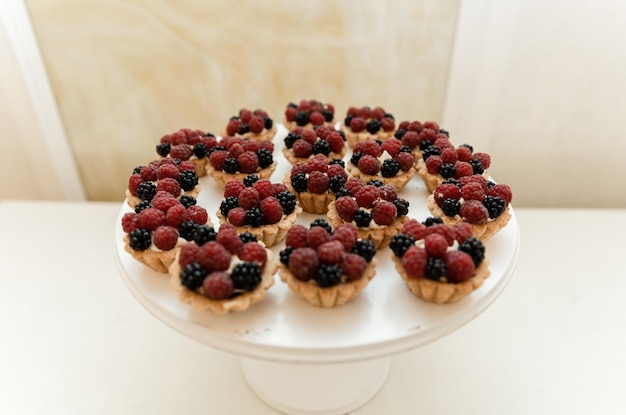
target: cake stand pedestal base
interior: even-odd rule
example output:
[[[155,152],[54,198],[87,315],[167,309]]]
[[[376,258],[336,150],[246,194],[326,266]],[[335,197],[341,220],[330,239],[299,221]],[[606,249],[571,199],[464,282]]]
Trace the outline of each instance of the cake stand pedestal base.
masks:
[[[267,405],[283,413],[297,415],[336,415],[345,414],[362,406],[372,399],[384,384],[391,364],[391,356],[377,359],[345,363],[311,364],[282,363],[246,358],[240,358],[243,375],[253,392]]]

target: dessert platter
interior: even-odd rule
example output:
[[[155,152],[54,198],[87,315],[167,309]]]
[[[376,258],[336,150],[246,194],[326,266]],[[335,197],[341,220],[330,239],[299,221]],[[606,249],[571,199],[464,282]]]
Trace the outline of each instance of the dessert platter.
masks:
[[[216,231],[206,244],[193,249],[201,250],[210,245],[215,257],[228,248],[226,233],[243,235],[246,254],[229,263],[230,254],[219,273],[222,278],[230,272],[237,292],[221,300],[208,300],[197,292],[213,289],[206,283],[188,284],[195,274],[189,271],[183,275],[181,268],[188,269],[191,250],[174,243],[153,250],[167,255],[168,261],[156,268],[142,262],[129,246],[139,242],[126,231],[137,226],[128,223],[141,209],[125,200],[120,209],[115,228],[115,254],[122,279],[137,301],[158,319],[176,331],[208,346],[240,356],[243,375],[253,391],[268,405],[284,413],[323,414],[342,414],[362,406],[378,392],[384,383],[393,355],[434,341],[458,329],[484,311],[506,287],[514,272],[519,248],[519,228],[510,200],[505,204],[507,223],[477,244],[484,246],[485,260],[476,270],[489,269],[472,287],[456,297],[431,298],[411,288],[413,264],[407,259],[417,251],[425,252],[445,238],[435,235],[415,237],[407,236],[434,214],[431,210],[439,207],[419,174],[415,174],[396,194],[409,209],[388,225],[391,237],[376,245],[374,257],[365,261],[348,248],[342,253],[339,234],[349,234],[350,224],[329,210],[301,209],[299,196],[291,199],[292,207],[282,218],[292,217],[282,229],[279,216],[269,225],[249,226],[245,218],[255,221],[249,210],[244,213],[244,185],[227,184],[229,180],[216,179],[209,174],[198,174],[195,208],[189,207],[188,198],[181,203],[158,196],[154,204],[185,205],[177,210],[192,215],[198,226]],[[307,259],[295,251],[322,252],[321,244],[328,247],[323,255],[349,261],[365,275],[348,297],[340,301],[310,293],[311,287],[327,285],[317,280],[302,278]],[[265,125],[277,129],[273,141],[273,160],[265,161],[275,169],[264,181],[275,183],[276,194],[290,189],[293,165],[283,154],[284,140],[291,133],[284,124],[269,124],[264,112]],[[256,271],[258,286],[245,287],[251,275],[249,258],[263,257]],[[329,259],[324,266],[324,282],[328,280],[339,267]],[[238,210],[224,202],[228,195],[239,195]],[[296,243],[298,232],[309,233],[309,245]],[[455,192],[444,189],[433,196],[441,204],[442,193],[453,198]],[[343,275],[334,298],[350,283]],[[427,273],[443,261],[428,259]],[[182,237],[185,225],[173,220],[174,226]],[[272,233],[281,234],[268,244],[262,241]],[[329,235],[319,229],[311,232],[315,224],[328,228]],[[327,239],[311,243],[313,233]],[[343,160],[348,163],[354,153],[349,149]],[[249,232],[266,226],[271,230],[260,233]],[[358,240],[367,239],[367,233],[358,232]],[[199,163],[179,163],[191,169]],[[193,180],[184,187],[196,190]],[[446,228],[442,221],[435,221],[436,227]],[[161,144],[161,157],[166,158],[167,153]],[[411,148],[411,153],[419,159],[419,151]],[[141,196],[148,186],[139,184]],[[420,278],[429,284],[441,284],[425,278]],[[453,242],[452,247],[457,248],[466,243]],[[205,301],[191,302],[196,296]]]

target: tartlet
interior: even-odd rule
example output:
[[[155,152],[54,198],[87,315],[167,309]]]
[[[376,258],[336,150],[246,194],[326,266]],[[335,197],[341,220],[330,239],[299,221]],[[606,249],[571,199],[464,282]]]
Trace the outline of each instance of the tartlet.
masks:
[[[221,133],[221,136],[234,136],[249,139],[256,141],[272,140],[276,134],[276,125],[265,110],[259,109],[252,111],[243,107],[237,115],[230,118],[225,128]]]
[[[341,159],[345,156],[347,149],[343,132],[335,130],[333,127],[321,126],[314,130],[298,127],[288,133],[284,140],[284,146],[282,150],[284,157],[292,164],[306,161],[318,154],[322,154],[330,159]]]
[[[334,126],[334,120],[335,110],[333,104],[325,103],[314,99],[309,100],[302,100],[297,104],[290,102],[286,107],[284,113],[284,124],[288,131],[292,131],[298,127],[309,128],[316,128],[322,126]]]
[[[208,163],[208,153],[211,148],[217,144],[217,140],[214,134],[200,130],[194,130],[187,128],[183,128],[173,133],[164,135],[156,146],[156,152],[161,157],[168,157],[182,161],[190,161],[194,164],[198,177],[203,177],[206,173],[206,167]]]
[[[376,139],[383,141],[394,136],[395,128],[395,121],[393,115],[387,112],[381,107],[377,107],[373,109],[367,106],[359,108],[351,107],[347,110],[346,116],[341,125],[341,130],[343,131],[350,146],[353,147],[359,142]]]

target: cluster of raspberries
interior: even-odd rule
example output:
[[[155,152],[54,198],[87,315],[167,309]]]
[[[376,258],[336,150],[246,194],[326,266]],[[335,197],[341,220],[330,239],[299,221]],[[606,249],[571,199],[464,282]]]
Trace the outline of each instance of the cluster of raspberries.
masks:
[[[231,117],[226,127],[226,133],[228,136],[243,135],[249,133],[258,134],[262,133],[264,129],[269,130],[273,128],[273,120],[269,117],[267,112],[261,109],[257,109],[253,111],[246,109],[240,109],[238,116]]]
[[[184,196],[177,198],[165,191],[160,191],[148,202],[142,202],[135,207],[135,211],[124,214],[121,221],[123,230],[128,236],[130,247],[137,251],[147,250],[153,242],[158,249],[166,251],[174,248],[178,241],[179,236],[190,241],[194,235],[189,231],[208,222],[208,213],[203,207],[196,205],[196,199],[190,196]]]
[[[425,163],[428,173],[441,175],[444,179],[453,178],[459,179],[459,178],[475,174],[482,174],[490,167],[491,159],[488,153],[475,152],[474,154],[472,145],[465,144],[455,147],[448,138],[438,138],[433,144],[424,148],[422,152],[422,157]]]
[[[231,224],[235,226],[246,226],[257,227],[277,223],[286,215],[292,214],[297,204],[295,195],[289,191],[283,183],[273,183],[267,179],[260,179],[255,175],[247,175],[242,182],[233,178],[225,184],[224,197],[220,206],[220,213]]]
[[[462,222],[449,227],[441,223],[441,219],[437,217],[431,217],[422,222],[412,219],[405,223],[400,233],[393,236],[390,243],[390,247],[395,256],[401,259],[402,264],[408,275],[413,278],[425,278],[441,282],[460,283],[469,279],[474,275],[476,269],[485,258],[485,249],[481,241],[473,237],[471,225]],[[459,249],[451,249],[456,242]]]
[[[403,145],[401,141],[395,138],[389,138],[383,142],[376,140],[370,140],[358,143],[354,146],[352,156],[350,162],[366,175],[379,175],[385,178],[390,178],[407,171],[411,169],[415,163],[415,159],[409,147]],[[383,154],[389,155],[381,162],[380,158]]]
[[[375,134],[381,130],[388,132],[394,131],[395,127],[395,120],[393,115],[387,112],[381,107],[377,107],[373,109],[367,106],[360,107],[362,108],[349,107],[344,121],[344,126],[349,127],[352,132],[357,133],[361,132],[365,130],[371,134]]]
[[[291,184],[295,192],[301,193],[306,191],[317,194],[323,194],[330,190],[335,193],[342,189],[348,178],[345,168],[345,164],[342,160],[334,159],[330,160],[322,154],[318,154],[310,159],[306,162],[300,162],[295,164],[290,171],[290,178]]]
[[[361,278],[376,252],[372,241],[365,239],[358,239],[356,228],[350,224],[342,224],[333,229],[325,219],[316,219],[310,225],[309,229],[301,225],[295,225],[287,232],[285,240],[285,247],[280,253],[280,260],[298,280],[315,282],[321,287],[330,287],[345,282],[353,281]]]
[[[192,190],[198,183],[198,176],[193,162],[189,161],[182,161],[168,157],[155,160],[144,166],[139,166],[134,169],[132,174],[129,178],[128,187],[130,193],[143,201],[150,202],[155,195],[160,191],[164,191],[170,193],[173,197],[178,197],[184,192]]]
[[[439,139],[447,139],[449,135],[448,132],[440,128],[437,122],[431,121],[427,121],[423,123],[419,121],[403,121],[398,125],[398,129],[394,133],[395,138],[400,139],[404,145],[408,147],[412,150],[418,149],[423,150],[429,146],[434,144]]]
[[[273,156],[274,146],[272,142],[268,140],[258,141],[238,137],[228,136],[222,138],[217,144],[209,150],[209,161],[214,168],[219,171],[223,171],[230,174],[242,173],[249,174],[255,173],[269,166],[273,163]]]
[[[512,192],[509,186],[505,184],[497,184],[485,179],[480,173],[468,176],[464,176],[457,179],[447,179],[433,191],[434,200],[446,216],[452,217],[459,215],[463,220],[472,224],[482,224],[501,215],[511,203],[512,197]]]
[[[350,178],[346,183],[343,189],[336,193],[335,208],[340,218],[346,222],[350,222],[354,221],[357,227],[365,228],[369,227],[372,221],[377,225],[382,226],[387,226],[392,224],[398,217],[408,215],[409,202],[403,198],[399,198],[397,188],[390,184],[385,184],[379,180],[373,180],[365,182],[357,178]]]
[[[329,126],[320,126],[314,130],[300,127],[296,127],[285,137],[284,142],[286,148],[292,150],[294,157],[305,158],[312,156],[310,155],[322,154],[328,157],[332,153],[339,156],[343,151],[345,146],[345,136],[342,131],[338,131]]]
[[[301,100],[299,105],[291,102],[288,104],[285,110],[285,119],[289,122],[295,122],[297,126],[305,126],[310,123],[314,126],[321,126],[325,123],[332,123],[335,110],[333,104],[326,104],[316,100]]]
[[[187,128],[183,128],[173,133],[164,135],[160,140],[160,143],[156,145],[156,151],[159,156],[164,157],[169,157],[183,161],[188,160],[193,156],[199,159],[206,157],[210,149],[217,145],[217,138],[211,133]]]
[[[212,300],[219,300],[229,298],[246,291],[252,291],[258,286],[262,279],[262,271],[267,259],[267,252],[264,246],[257,242],[256,237],[248,232],[238,235],[234,227],[228,224],[222,224],[217,232],[210,226],[204,233],[209,236],[202,240],[184,244],[181,248],[178,261],[181,269],[179,277],[182,285],[190,290],[199,292]],[[231,260],[236,257],[239,259],[238,263],[231,269]]]

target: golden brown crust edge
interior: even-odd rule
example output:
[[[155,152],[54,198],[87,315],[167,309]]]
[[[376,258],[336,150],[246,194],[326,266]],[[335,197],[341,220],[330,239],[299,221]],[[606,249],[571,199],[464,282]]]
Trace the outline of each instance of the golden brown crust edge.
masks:
[[[167,273],[170,265],[172,264],[177,253],[180,249],[180,247],[176,247],[171,250],[165,251],[154,251],[150,249],[139,251],[130,248],[128,234],[123,237],[125,251],[129,253],[134,259],[155,271],[162,273]]]
[[[327,213],[329,204],[335,200],[335,194],[329,190],[327,193],[321,194],[317,194],[306,191],[304,192],[296,192],[293,188],[289,179],[289,172],[283,180],[283,184],[287,187],[289,191],[295,195],[299,204],[306,213],[321,214]]]

